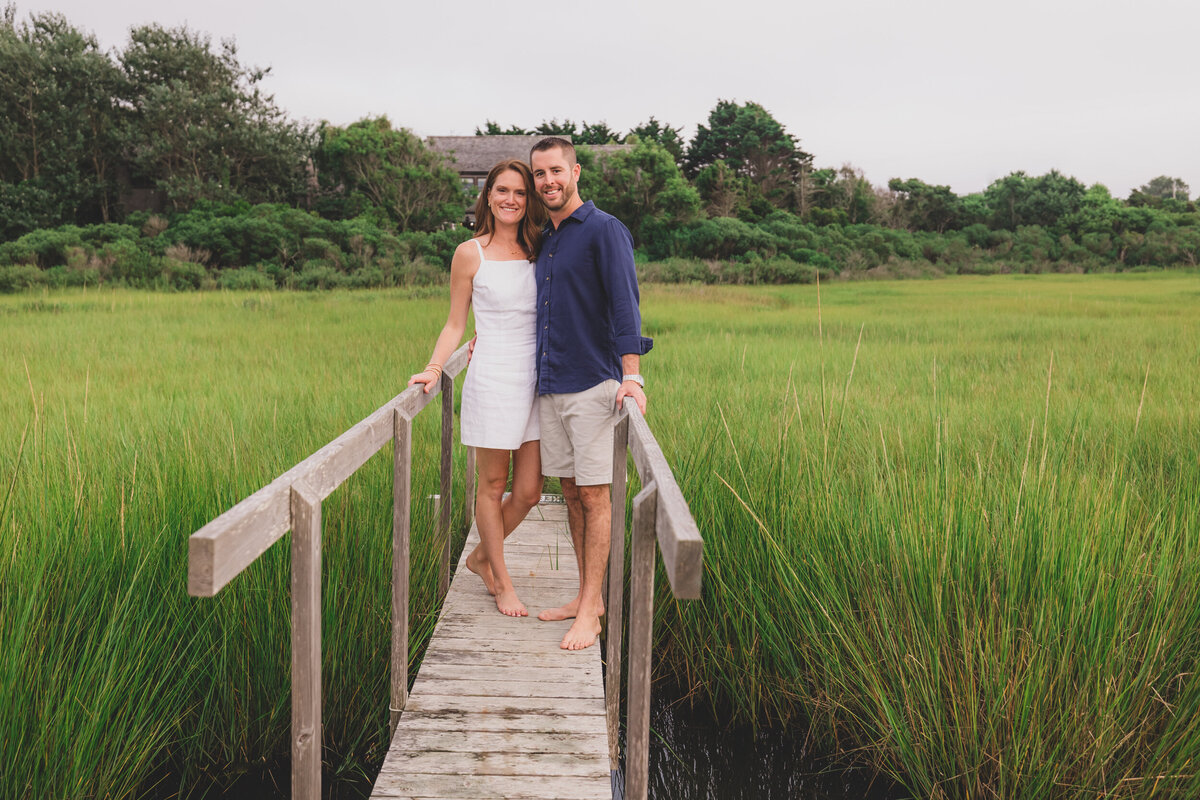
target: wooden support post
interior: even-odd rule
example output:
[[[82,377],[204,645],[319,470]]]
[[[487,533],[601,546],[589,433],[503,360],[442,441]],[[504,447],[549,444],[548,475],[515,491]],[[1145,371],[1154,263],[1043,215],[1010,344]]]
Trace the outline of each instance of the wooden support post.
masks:
[[[648,759],[650,688],[654,585],[657,543],[656,539],[657,485],[652,481],[634,498],[632,524],[630,621],[629,666],[625,800],[646,800],[648,791]]]
[[[623,611],[625,566],[625,504],[626,500],[629,418],[623,414],[614,427],[611,534],[609,570],[605,601],[606,615],[606,685],[605,692],[610,764],[610,770],[619,770],[619,720],[622,665]]]
[[[440,517],[438,529],[442,542],[442,559],[439,582],[439,597],[445,597],[448,590],[450,573],[450,524],[452,508],[452,453],[454,382],[450,376],[442,373],[441,380],[442,406],[441,445]]]
[[[394,733],[408,697],[407,683],[409,656],[409,608],[411,523],[412,418],[397,409],[394,413],[393,549],[392,570],[392,600],[391,604],[392,634],[391,638],[389,727],[390,733]]]
[[[469,530],[473,522],[475,506],[476,480],[476,451],[474,447],[467,447],[466,462],[466,472],[464,486],[464,508],[465,514],[464,529]]]
[[[291,541],[292,642],[292,800],[320,800],[322,763],[321,642],[321,497],[300,480],[290,487]]]

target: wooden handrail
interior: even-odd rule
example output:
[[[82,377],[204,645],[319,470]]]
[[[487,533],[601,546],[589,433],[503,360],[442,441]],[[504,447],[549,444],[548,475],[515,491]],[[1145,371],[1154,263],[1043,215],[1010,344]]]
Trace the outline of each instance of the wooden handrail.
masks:
[[[630,562],[629,659],[627,710],[627,740],[624,799],[645,800],[648,793],[649,714],[655,561],[656,550],[661,553],[673,595],[680,600],[700,598],[703,564],[703,540],[660,447],[632,397],[627,397],[614,431],[612,534],[606,604],[607,617],[607,646],[606,703],[610,749],[610,770],[619,769],[619,730],[625,555],[625,501],[627,478],[627,451],[631,454],[643,488],[633,500]]]
[[[411,386],[340,436],[259,490],[209,522],[189,538],[188,593],[194,597],[211,597],[291,529],[290,486],[304,480],[323,501],[351,475],[393,438],[396,410],[411,419],[441,392],[444,384],[449,383],[467,366],[467,348],[464,344],[446,362],[441,384],[428,394],[419,386]],[[448,520],[449,503],[443,505],[442,516]]]
[[[392,625],[390,722],[393,730],[407,699],[412,419],[438,395],[442,396],[440,509],[438,529],[442,540],[439,588],[442,596],[448,587],[450,547],[453,381],[466,367],[469,349],[465,344],[448,359],[438,385],[427,394],[421,385],[409,387],[333,441],[201,528],[189,538],[188,591],[191,596],[212,597],[288,532],[292,530],[292,797],[296,800],[320,800],[322,723],[321,694],[321,509],[323,500],[389,442],[394,441]],[[474,476],[468,475],[466,501],[469,510]],[[473,454],[468,454],[468,471],[473,470]]]
[[[292,530],[292,797],[296,800],[319,800],[321,793],[321,653],[320,562],[322,502],[389,441],[394,442],[392,627],[390,720],[393,731],[407,700],[412,418],[441,393],[442,397],[440,534],[442,538],[441,594],[448,588],[450,547],[453,381],[466,367],[468,347],[462,346],[448,359],[438,387],[426,394],[421,386],[411,386],[333,441],[202,527],[189,538],[188,593],[198,597],[212,597],[278,540]],[[615,428],[611,553],[606,598],[608,619],[606,697],[612,770],[617,768],[625,561],[625,500],[627,480],[627,453],[631,455],[643,487],[633,502],[630,611],[630,659],[627,712],[626,798],[642,800],[647,796],[650,682],[655,552],[661,552],[673,595],[680,600],[700,598],[704,542],[658,443],[632,398],[627,398]],[[468,449],[465,499],[469,523],[474,477],[474,451]]]

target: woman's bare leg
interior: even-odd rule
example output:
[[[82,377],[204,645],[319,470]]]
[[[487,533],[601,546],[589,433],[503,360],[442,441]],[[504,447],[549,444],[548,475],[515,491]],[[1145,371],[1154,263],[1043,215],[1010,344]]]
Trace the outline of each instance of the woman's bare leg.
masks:
[[[506,539],[526,517],[531,509],[540,501],[544,480],[540,469],[540,443],[536,440],[523,444],[518,450],[512,451],[513,477],[513,491],[501,504],[501,512],[503,523],[503,535]],[[468,556],[466,562],[468,569],[480,576],[490,594],[495,594],[492,570],[483,546],[482,541]],[[478,485],[482,489],[482,479]],[[477,509],[479,502],[477,493]]]
[[[479,476],[476,504],[476,519],[481,541],[480,547],[492,579],[490,589],[495,596],[498,610],[509,616],[527,616],[527,610],[517,596],[504,561],[503,550],[504,539],[509,532],[506,517],[520,515],[512,524],[513,529],[537,501],[533,498],[531,474],[535,472],[540,480],[540,460],[536,441],[531,449],[527,445],[511,453],[514,473],[514,489],[508,501],[501,502],[507,484],[510,456],[510,451],[477,448],[477,461]],[[480,574],[486,585],[487,580],[483,573],[472,567],[472,557],[468,556],[468,567]]]

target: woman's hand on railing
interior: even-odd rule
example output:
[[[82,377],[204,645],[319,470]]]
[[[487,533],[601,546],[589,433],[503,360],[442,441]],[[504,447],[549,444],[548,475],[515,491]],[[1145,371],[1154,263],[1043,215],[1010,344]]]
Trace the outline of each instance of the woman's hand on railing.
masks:
[[[424,391],[427,395],[438,385],[441,375],[440,371],[431,369],[427,369],[410,377],[407,385],[412,386],[418,384],[424,384]]]

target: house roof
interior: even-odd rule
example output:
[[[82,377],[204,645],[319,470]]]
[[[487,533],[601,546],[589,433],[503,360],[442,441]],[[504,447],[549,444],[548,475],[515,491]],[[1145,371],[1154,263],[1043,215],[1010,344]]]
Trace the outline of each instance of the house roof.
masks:
[[[485,174],[498,162],[509,159],[528,160],[531,148],[546,136],[542,135],[504,135],[448,136],[430,136],[427,141],[431,148],[448,159],[453,159],[452,168],[462,175],[475,174]],[[586,145],[576,144],[580,148],[586,148],[600,157],[632,149],[632,145]],[[571,141],[570,135],[561,137]]]
[[[546,136],[540,135],[484,135],[480,136],[430,136],[427,141],[430,147],[453,161],[452,167],[461,174],[470,173],[486,173],[497,163],[503,160],[516,159],[527,161],[531,147]]]

